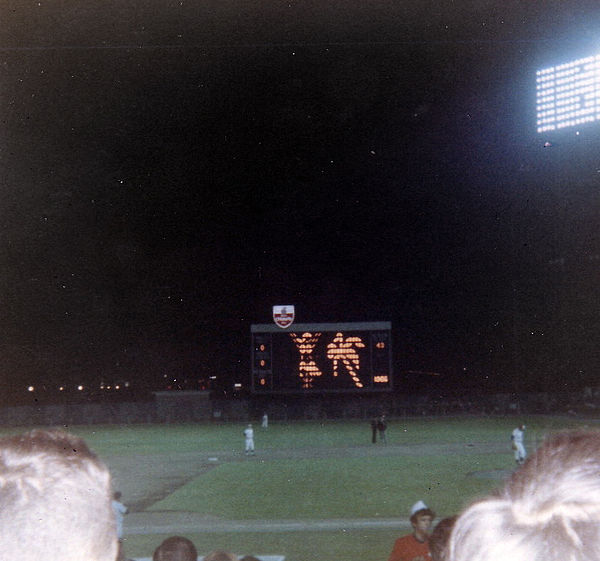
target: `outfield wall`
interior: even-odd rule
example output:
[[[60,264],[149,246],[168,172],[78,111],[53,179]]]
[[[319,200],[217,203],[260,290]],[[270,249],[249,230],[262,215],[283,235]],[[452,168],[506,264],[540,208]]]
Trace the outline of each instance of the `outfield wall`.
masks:
[[[108,403],[69,403],[46,405],[35,404],[0,408],[0,425],[7,426],[63,426],[85,424],[130,424],[153,423],[220,422],[245,422],[249,420],[259,421],[265,411],[272,421],[334,419],[367,419],[384,413],[391,417],[399,418],[409,416],[549,414],[566,414],[596,416],[600,411],[600,396],[594,393],[552,394],[543,393],[515,395],[510,393],[459,399],[441,399],[428,396],[412,396],[386,395],[353,397],[345,396],[278,396],[263,396],[259,399],[211,399],[209,392],[181,392],[156,392],[153,401]]]

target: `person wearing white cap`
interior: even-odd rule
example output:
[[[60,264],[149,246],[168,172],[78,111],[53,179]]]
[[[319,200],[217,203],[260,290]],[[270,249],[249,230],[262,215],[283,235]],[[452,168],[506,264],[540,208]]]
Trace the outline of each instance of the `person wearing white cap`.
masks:
[[[420,500],[412,506],[410,512],[410,521],[413,528],[413,533],[402,537],[396,540],[388,561],[430,561],[431,557],[429,549],[429,532],[432,522],[435,517],[435,513],[421,500]]]

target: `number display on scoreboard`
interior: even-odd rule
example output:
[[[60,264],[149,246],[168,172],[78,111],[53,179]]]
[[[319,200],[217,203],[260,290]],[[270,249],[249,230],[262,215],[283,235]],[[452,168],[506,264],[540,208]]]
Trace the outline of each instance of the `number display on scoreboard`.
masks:
[[[384,391],[392,389],[391,339],[391,324],[387,322],[366,322],[362,323],[346,323],[294,324],[285,330],[270,324],[251,325],[252,344],[251,348],[252,390],[257,393],[285,392],[349,392]]]

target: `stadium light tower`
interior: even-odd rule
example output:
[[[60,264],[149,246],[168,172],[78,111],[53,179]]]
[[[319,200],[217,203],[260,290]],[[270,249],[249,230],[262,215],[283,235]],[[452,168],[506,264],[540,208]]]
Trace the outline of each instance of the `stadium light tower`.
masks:
[[[558,65],[541,69],[536,72],[536,99],[537,133],[543,133],[581,125],[600,120],[600,54],[575,60]]]

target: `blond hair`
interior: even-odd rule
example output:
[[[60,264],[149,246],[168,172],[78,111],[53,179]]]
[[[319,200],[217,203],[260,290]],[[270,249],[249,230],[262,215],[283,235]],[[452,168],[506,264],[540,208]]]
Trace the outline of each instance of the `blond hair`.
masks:
[[[24,434],[0,439],[0,559],[26,561],[114,561],[117,554],[117,540],[114,516],[111,506],[111,483],[108,469],[89,449],[82,439],[61,431],[33,430]]]
[[[451,535],[448,549],[449,561],[579,561],[600,558],[600,432],[568,431],[549,438],[499,492],[468,507],[458,518]]]

